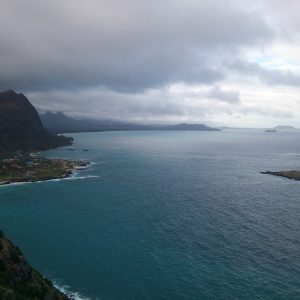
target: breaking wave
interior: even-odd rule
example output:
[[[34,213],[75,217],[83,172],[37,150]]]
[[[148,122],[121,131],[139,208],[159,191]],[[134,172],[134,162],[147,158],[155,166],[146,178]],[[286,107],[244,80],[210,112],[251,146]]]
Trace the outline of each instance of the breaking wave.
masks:
[[[90,298],[86,297],[83,295],[77,292],[70,291],[70,286],[65,285],[61,286],[54,282],[54,286],[60,291],[68,296],[70,300],[91,300]]]

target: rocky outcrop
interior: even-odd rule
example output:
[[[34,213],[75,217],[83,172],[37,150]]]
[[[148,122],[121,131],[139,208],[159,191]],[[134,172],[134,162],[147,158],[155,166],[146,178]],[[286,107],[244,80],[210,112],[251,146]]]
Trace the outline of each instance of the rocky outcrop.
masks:
[[[276,176],[280,176],[285,178],[292,179],[299,181],[300,181],[300,171],[296,170],[291,170],[293,171],[280,171],[274,172],[270,171],[260,172],[262,174],[267,174]]]
[[[42,299],[46,300],[50,300],[54,299],[59,300],[68,300],[69,298],[54,287],[50,280],[43,278],[43,276],[29,265],[19,248],[15,246],[9,241],[0,230],[0,299],[5,300],[38,300]]]
[[[9,90],[0,93],[0,153],[8,153],[12,151],[33,148],[44,149],[66,145],[70,145],[70,141],[64,137],[60,137],[47,131],[43,126],[41,122],[38,114],[35,108],[23,94],[18,94],[11,90]]]

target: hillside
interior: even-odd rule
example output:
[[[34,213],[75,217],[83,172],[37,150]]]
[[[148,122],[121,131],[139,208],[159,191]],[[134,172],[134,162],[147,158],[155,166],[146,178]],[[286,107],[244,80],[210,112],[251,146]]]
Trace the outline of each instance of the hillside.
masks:
[[[44,127],[49,129],[55,131],[58,129],[64,130],[64,132],[68,131],[68,129],[76,131],[76,130],[83,129],[93,129],[96,125],[88,121],[76,120],[73,119],[60,112],[53,113],[49,111],[48,110],[45,114],[41,114],[40,117],[42,123]]]
[[[0,299],[5,300],[38,300],[42,299],[47,300],[69,300],[68,296],[67,296],[56,289],[48,279],[43,278],[43,276],[30,266],[19,249],[12,244],[11,241],[6,238],[0,230]]]
[[[15,150],[19,150],[31,148],[39,148],[39,149],[56,147],[70,144],[70,141],[64,137],[59,137],[47,131],[43,126],[36,110],[26,97],[22,94],[18,94],[11,90],[9,90],[0,93],[0,154],[6,154]]]

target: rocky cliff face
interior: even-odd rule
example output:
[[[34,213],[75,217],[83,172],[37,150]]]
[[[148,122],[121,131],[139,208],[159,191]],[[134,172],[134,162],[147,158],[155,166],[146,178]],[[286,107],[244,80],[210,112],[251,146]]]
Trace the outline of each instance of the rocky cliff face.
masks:
[[[19,248],[15,246],[9,241],[0,230],[0,299],[5,300],[38,300],[42,299],[47,300],[68,300],[69,298],[64,294],[57,290],[48,279],[46,279],[29,265],[25,259]]]
[[[17,150],[32,148],[48,148],[61,146],[70,144],[69,140],[62,138],[50,133],[45,129],[44,129],[36,110],[26,97],[22,94],[18,94],[11,90],[0,93],[0,153],[6,153]]]

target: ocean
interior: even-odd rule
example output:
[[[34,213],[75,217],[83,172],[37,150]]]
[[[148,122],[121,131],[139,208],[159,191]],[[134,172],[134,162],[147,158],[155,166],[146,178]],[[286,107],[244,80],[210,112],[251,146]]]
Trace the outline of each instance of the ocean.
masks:
[[[13,243],[19,246],[30,264],[62,290],[72,293],[76,299],[101,299],[105,300],[128,299],[142,300],[147,299],[210,299],[300,299],[300,238],[299,234],[300,216],[300,182],[279,177],[261,174],[260,171],[275,171],[300,169],[300,132],[265,133],[261,130],[225,130],[216,132],[147,131],[86,133],[68,134],[74,137],[74,151],[68,151],[66,147],[41,153],[40,156],[72,159],[92,162],[87,169],[75,172],[69,179],[9,185],[0,187],[0,228]],[[81,150],[89,147],[87,153]]]

